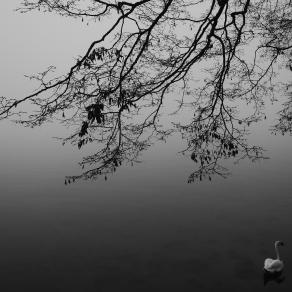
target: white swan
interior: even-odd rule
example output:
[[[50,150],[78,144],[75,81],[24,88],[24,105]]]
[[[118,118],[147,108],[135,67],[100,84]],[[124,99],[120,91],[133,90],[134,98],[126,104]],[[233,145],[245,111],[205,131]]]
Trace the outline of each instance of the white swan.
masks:
[[[278,251],[278,246],[283,246],[284,244],[284,243],[280,241],[276,241],[275,244],[275,249],[277,258],[275,259],[273,259],[269,258],[265,259],[264,264],[264,270],[271,273],[280,272],[283,270],[284,266],[284,264],[282,260],[280,260],[279,249]]]

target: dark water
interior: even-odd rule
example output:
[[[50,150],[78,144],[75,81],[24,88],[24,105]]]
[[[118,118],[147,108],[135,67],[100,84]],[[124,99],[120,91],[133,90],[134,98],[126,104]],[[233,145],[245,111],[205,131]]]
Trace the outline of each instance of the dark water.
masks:
[[[54,125],[34,130],[21,128],[7,123],[0,123],[1,142],[0,155],[0,290],[5,292],[34,291],[106,292],[117,291],[274,291],[292,291],[292,235],[291,231],[292,211],[292,172],[291,137],[270,135],[269,128],[274,118],[271,108],[270,118],[253,129],[250,138],[251,142],[262,145],[270,159],[255,163],[243,161],[238,165],[228,164],[233,174],[227,179],[220,178],[187,185],[187,177],[194,169],[194,164],[189,158],[179,155],[183,142],[177,137],[170,138],[167,143],[158,143],[142,156],[143,163],[133,166],[123,167],[106,181],[102,178],[92,182],[82,182],[65,186],[63,178],[67,175],[78,173],[77,164],[83,153],[69,146],[63,147],[51,138],[65,132]],[[19,76],[29,72],[41,70],[55,58],[68,60],[78,52],[71,52],[59,42],[67,34],[60,33],[59,41],[54,40],[54,49],[50,45],[52,39],[48,39],[50,22],[45,30],[39,33],[31,46],[27,30],[33,35],[38,31],[33,21],[29,24],[22,17],[19,23],[15,23],[16,16],[8,15],[0,25],[11,26],[10,38],[3,29],[5,43],[2,47],[1,94],[13,93],[19,96],[25,91],[30,92]],[[264,287],[263,274],[263,262],[266,257],[274,257],[273,242],[279,239],[286,243],[280,252],[285,263],[284,280],[280,284],[270,280]],[[75,41],[69,47],[83,47],[84,43]],[[22,55],[16,52],[21,45]],[[52,55],[51,50],[59,52]],[[61,46],[64,52],[59,54]]]
[[[54,128],[45,127],[39,130],[23,129],[4,124],[1,130],[3,136],[1,156],[0,255],[1,291],[194,291],[290,291],[292,286],[291,273],[292,253],[291,214],[291,177],[292,163],[290,137],[274,137],[264,130],[260,139],[266,142],[267,154],[272,158],[258,163],[243,162],[236,166],[231,166],[233,175],[229,178],[190,184],[185,183],[194,166],[190,159],[178,155],[181,141],[175,136],[167,143],[157,144],[143,156],[143,163],[133,167],[124,167],[105,182],[102,178],[92,182],[82,182],[68,186],[63,185],[63,176],[73,171],[80,152],[68,147],[64,148],[51,139]],[[287,244],[280,250],[285,263],[284,279],[283,283],[270,282],[264,287],[262,270],[264,258],[274,256],[273,241],[282,239]]]

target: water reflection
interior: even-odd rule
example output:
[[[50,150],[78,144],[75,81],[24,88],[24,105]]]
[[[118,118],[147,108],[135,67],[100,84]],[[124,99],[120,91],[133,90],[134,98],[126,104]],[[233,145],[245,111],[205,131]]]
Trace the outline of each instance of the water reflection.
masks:
[[[282,271],[278,272],[276,272],[272,273],[264,270],[263,273],[263,280],[264,286],[268,285],[269,282],[276,282],[277,284],[281,284],[285,279],[284,273]]]

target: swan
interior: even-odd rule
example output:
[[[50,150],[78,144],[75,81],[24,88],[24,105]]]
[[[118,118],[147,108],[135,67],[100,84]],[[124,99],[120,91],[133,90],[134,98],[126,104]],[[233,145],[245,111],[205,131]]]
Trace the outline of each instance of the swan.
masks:
[[[280,272],[283,270],[284,266],[284,264],[282,260],[280,260],[280,257],[278,247],[284,245],[284,243],[280,241],[276,241],[275,244],[275,249],[277,258],[275,259],[273,259],[269,258],[265,259],[264,264],[264,270],[270,273],[273,273]]]

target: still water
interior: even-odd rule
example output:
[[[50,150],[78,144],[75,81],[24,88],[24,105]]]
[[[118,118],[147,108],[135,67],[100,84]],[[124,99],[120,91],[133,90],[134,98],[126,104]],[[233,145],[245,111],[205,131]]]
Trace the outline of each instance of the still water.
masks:
[[[179,154],[185,143],[177,136],[173,136],[165,143],[157,143],[143,154],[141,164],[123,167],[106,181],[102,178],[95,181],[80,182],[64,186],[64,176],[78,173],[77,163],[82,157],[82,152],[73,147],[61,145],[51,137],[64,134],[66,130],[53,124],[39,129],[25,129],[7,122],[0,123],[1,142],[0,161],[0,289],[5,292],[28,291],[100,291],[104,292],[125,291],[292,291],[292,235],[291,231],[292,211],[292,174],[291,136],[272,136],[269,129],[274,120],[277,109],[270,107],[268,119],[253,128],[250,137],[250,142],[263,146],[269,159],[254,163],[245,160],[236,165],[229,164],[232,175],[226,179],[221,178],[188,184],[187,177],[196,168],[192,160]],[[30,90],[29,83],[19,77],[54,62],[53,58],[63,66],[76,54],[82,52],[82,44],[75,44],[67,57],[65,45],[56,43],[50,54],[50,39],[40,37],[50,32],[51,20],[45,19],[46,26],[39,34],[40,41],[36,41],[33,35],[33,20],[29,25],[28,16],[13,15],[10,10],[17,5],[19,1],[11,1],[0,21],[12,27],[9,33],[0,31],[7,42],[2,48],[1,86],[5,92],[19,95]],[[274,257],[273,242],[279,239],[286,243],[280,252],[285,263],[284,279],[281,283],[269,282],[264,286],[262,269],[265,257]],[[22,43],[24,31],[28,40],[34,39],[36,46],[31,47],[28,42]],[[26,57],[17,55],[17,50],[27,53]],[[68,31],[65,37],[75,42]],[[69,25],[64,24],[64,29],[73,30]],[[57,54],[59,48],[65,60]],[[8,54],[9,58],[4,58],[2,54]]]

